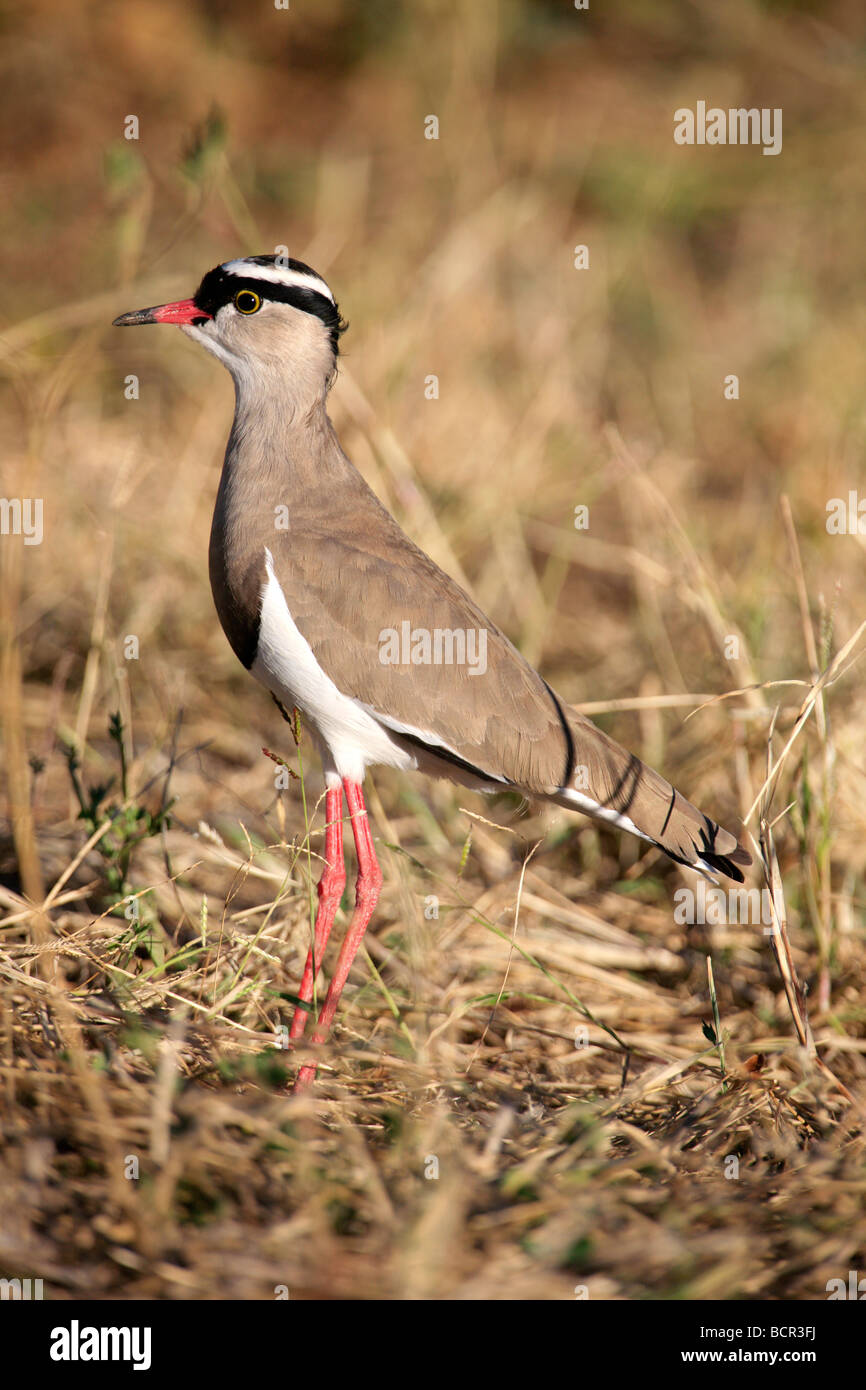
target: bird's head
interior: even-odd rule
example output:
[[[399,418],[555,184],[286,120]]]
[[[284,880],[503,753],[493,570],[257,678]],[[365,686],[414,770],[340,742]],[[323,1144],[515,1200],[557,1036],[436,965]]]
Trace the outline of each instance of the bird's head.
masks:
[[[302,262],[286,256],[270,255],[231,260],[207,272],[192,298],[123,314],[113,321],[116,327],[155,323],[175,324],[219,359],[231,373],[239,387],[261,384],[272,390],[280,379],[292,379],[296,388],[303,386],[314,396],[327,390],[335,369],[339,338],[345,326],[330,288],[316,272]]]

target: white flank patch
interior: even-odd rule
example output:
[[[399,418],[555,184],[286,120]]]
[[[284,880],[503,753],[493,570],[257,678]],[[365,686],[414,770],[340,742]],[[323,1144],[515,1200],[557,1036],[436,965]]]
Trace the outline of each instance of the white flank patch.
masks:
[[[572,788],[563,788],[557,795],[592,817],[604,821],[630,833],[650,843],[658,843],[639,829],[629,817],[609,807],[602,806],[590,797]]]
[[[402,722],[384,714],[378,714],[365,704],[360,703],[360,707],[366,710],[384,726],[398,734],[402,734],[419,739],[427,746],[424,750],[418,749],[418,756],[421,761],[429,754],[435,759],[436,750],[441,749],[444,754],[451,754],[456,757],[463,757],[457,751],[434,734]],[[496,793],[502,785],[509,786],[508,779],[496,774],[479,772],[479,776],[452,767],[446,760],[446,770],[440,773],[437,768],[437,775],[445,775],[456,781],[459,776],[468,785]],[[472,763],[468,757],[465,761]]]
[[[558,798],[575,807],[591,817],[603,821],[632,834],[648,843],[654,844],[663,849],[659,842],[640,830],[629,817],[609,807],[605,807],[579,791],[569,788],[562,788],[558,794]],[[718,883],[718,878],[714,876],[718,871],[698,856],[689,866],[714,883]]]
[[[318,275],[294,271],[290,267],[270,266],[259,266],[241,258],[223,264],[220,268],[228,274],[280,284],[289,287],[308,288],[321,294],[333,304],[335,300],[330,288]]]
[[[296,705],[313,724],[340,777],[362,783],[368,765],[381,764],[412,770],[418,761],[398,745],[383,727],[358,701],[342,693],[320,666],[310,646],[297,628],[274,570],[272,553],[266,548],[267,579],[263,589],[257,654],[251,669],[253,675],[273,693],[289,711]]]

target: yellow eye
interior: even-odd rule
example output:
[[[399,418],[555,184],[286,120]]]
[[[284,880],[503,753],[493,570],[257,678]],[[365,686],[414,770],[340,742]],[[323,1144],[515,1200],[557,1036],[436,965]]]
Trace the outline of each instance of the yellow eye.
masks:
[[[234,301],[235,306],[238,311],[243,314],[248,315],[255,313],[260,309],[262,301],[258,294],[248,289],[241,289],[236,295]]]

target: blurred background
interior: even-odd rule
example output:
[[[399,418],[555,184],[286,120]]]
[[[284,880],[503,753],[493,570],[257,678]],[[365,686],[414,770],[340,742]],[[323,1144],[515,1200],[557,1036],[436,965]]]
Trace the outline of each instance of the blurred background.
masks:
[[[863,247],[866,15],[854,0],[681,0],[575,8],[569,0],[248,4],[31,4],[2,6],[2,497],[44,499],[43,543],[0,538],[4,816],[0,846],[0,1024],[6,1109],[0,1255],[3,1275],[45,1277],[53,1297],[271,1297],[277,1284],[299,1297],[571,1298],[576,1281],[598,1298],[824,1297],[825,1280],[862,1264],[862,1146],[849,1096],[864,1084],[864,700],[859,669],[865,534],[828,534],[827,503],[865,490],[866,270]],[[841,656],[790,750],[769,804],[792,946],[827,1078],[799,1049],[776,962],[760,925],[678,925],[672,895],[688,880],[673,863],[576,819],[398,775],[373,774],[370,799],[387,884],[314,1103],[286,1101],[289,1060],[272,1042],[303,964],[322,827],[319,767],[233,656],[215,618],[207,577],[207,535],[233,401],[229,376],[178,332],[112,330],[117,313],[190,295],[213,264],[283,246],[326,276],[349,323],[330,408],[346,451],[411,536],[466,586],[552,684],[724,822],[747,816],[756,836],[771,727],[778,757],[816,678]],[[783,110],[783,151],[675,144],[674,111],[698,103]],[[297,774],[280,790],[264,746]],[[706,956],[714,960],[718,1018],[708,995]]]

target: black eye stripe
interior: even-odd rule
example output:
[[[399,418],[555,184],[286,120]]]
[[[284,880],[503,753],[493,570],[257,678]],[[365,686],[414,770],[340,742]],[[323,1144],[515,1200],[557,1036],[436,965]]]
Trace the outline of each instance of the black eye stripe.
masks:
[[[251,276],[239,276],[225,272],[220,266],[205,275],[194,297],[194,302],[198,308],[213,316],[225,305],[233,302],[239,291],[247,289],[260,296],[262,300],[286,304],[319,318],[329,331],[333,351],[337,353],[339,336],[345,327],[337,306],[325,295],[305,286],[291,286]],[[290,268],[310,274],[309,268],[294,262]]]
[[[304,311],[313,313],[327,322],[330,317],[338,316],[335,306],[327,296],[303,286],[289,286],[250,277],[222,274],[217,281],[210,281],[218,272],[212,271],[205,276],[194,297],[195,304],[204,311],[214,313],[226,304],[233,302],[239,291],[249,290],[257,294],[264,300],[287,303]]]

